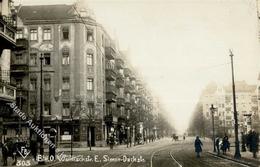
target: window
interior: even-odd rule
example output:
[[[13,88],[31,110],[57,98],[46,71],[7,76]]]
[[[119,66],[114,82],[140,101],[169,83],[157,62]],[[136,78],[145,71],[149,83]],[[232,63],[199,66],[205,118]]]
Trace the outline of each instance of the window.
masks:
[[[44,103],[44,115],[51,115],[51,104],[50,103],[46,103],[45,105]]]
[[[36,114],[37,112],[36,113],[37,108],[36,104],[30,104],[30,113],[32,114]]]
[[[44,81],[44,90],[49,91],[51,90],[51,82],[50,78],[45,78]]]
[[[16,39],[22,39],[23,37],[23,30],[17,30],[16,37]]]
[[[63,78],[62,89],[65,90],[69,90],[70,88],[70,79],[68,77],[64,77],[66,78]]]
[[[51,65],[51,60],[50,53],[44,53],[44,65]]]
[[[94,116],[94,104],[92,103],[88,103],[88,113],[93,116]]]
[[[87,90],[93,90],[93,78],[88,78],[87,81]]]
[[[16,55],[15,53],[15,60],[16,64],[21,64],[23,61],[23,57],[21,53],[17,53]]]
[[[93,32],[93,30],[91,29],[87,29],[87,41],[92,42],[94,41]]]
[[[63,27],[62,30],[62,39],[64,40],[68,40],[69,38],[69,28],[67,27]]]
[[[30,78],[30,89],[31,91],[35,91],[37,88],[37,79],[36,78],[32,78],[31,80]]]
[[[89,66],[93,66],[93,54],[91,53],[87,53],[87,65]]]
[[[21,88],[22,86],[22,79],[18,78],[20,79],[16,79],[16,86],[17,88]]]
[[[38,33],[37,29],[31,29],[30,32],[30,40],[37,40],[38,38]]]
[[[62,54],[62,64],[65,65],[69,65],[70,61],[69,53],[69,49],[68,48],[64,48],[66,49],[63,49]]]
[[[36,66],[37,64],[37,54],[35,53],[31,53],[30,56],[30,65],[32,66]]]
[[[43,40],[51,40],[51,29],[49,28],[44,28],[43,31]]]
[[[63,116],[70,116],[70,104],[68,103],[63,103],[63,108],[62,112]]]

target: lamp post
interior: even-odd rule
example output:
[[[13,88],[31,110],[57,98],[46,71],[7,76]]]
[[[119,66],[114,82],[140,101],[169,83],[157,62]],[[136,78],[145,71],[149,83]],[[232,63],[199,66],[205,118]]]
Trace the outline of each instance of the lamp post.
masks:
[[[214,107],[212,103],[210,109],[212,116],[212,122],[213,136],[213,151],[216,152],[215,141],[215,134],[214,121],[214,112],[218,109]]]
[[[22,109],[22,89],[20,89],[19,98],[19,107],[21,111]],[[18,135],[19,140],[20,140],[21,132],[21,118],[19,115],[19,122]]]
[[[42,77],[43,73],[43,60],[44,58],[42,53],[41,52],[40,63],[40,128],[43,132],[44,131],[43,126],[43,85],[42,81],[43,75]],[[40,154],[42,158],[41,159],[38,163],[40,165],[44,165],[45,163],[43,159],[44,154],[43,139],[44,138],[39,137],[40,139]]]
[[[231,64],[232,78],[232,82],[233,98],[233,103],[234,113],[235,129],[235,151],[234,158],[238,159],[242,158],[241,157],[239,146],[238,131],[238,121],[237,117],[236,102],[235,88],[234,73],[233,60],[233,56],[234,56],[231,50],[230,51]]]
[[[73,154],[73,142],[74,130],[73,119],[73,115],[72,110],[71,108],[70,115],[72,124],[71,127],[71,140],[70,144],[71,150],[71,158]]]

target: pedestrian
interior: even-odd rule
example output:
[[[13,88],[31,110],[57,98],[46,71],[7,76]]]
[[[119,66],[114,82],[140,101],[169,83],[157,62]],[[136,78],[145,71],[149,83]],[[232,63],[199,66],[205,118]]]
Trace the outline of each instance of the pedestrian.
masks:
[[[246,140],[246,136],[243,131],[242,133],[241,131],[241,142],[242,140],[241,150],[242,152],[246,152],[246,143],[247,141]]]
[[[220,146],[219,148],[220,143],[220,139],[221,138],[217,137],[215,143],[215,145],[217,149],[217,153],[219,156],[220,152]]]
[[[202,147],[203,145],[200,139],[199,140],[199,136],[196,136],[195,143],[194,142],[195,149],[196,155],[197,153],[197,158],[201,157],[200,156],[200,152],[202,152]]]
[[[3,166],[7,166],[8,163],[7,162],[9,151],[9,149],[7,145],[7,142],[5,142],[2,146],[2,152]]]
[[[222,147],[223,155],[226,155],[227,148],[228,150],[230,146],[230,144],[227,136],[225,136],[222,141]]]
[[[38,144],[37,141],[37,134],[33,132],[31,134],[30,145],[30,149],[33,157],[36,162],[38,160],[36,159],[37,157]]]
[[[250,146],[250,150],[253,154],[253,158],[257,158],[258,147],[259,141],[259,137],[258,133],[257,133],[253,130],[252,129],[251,139]]]

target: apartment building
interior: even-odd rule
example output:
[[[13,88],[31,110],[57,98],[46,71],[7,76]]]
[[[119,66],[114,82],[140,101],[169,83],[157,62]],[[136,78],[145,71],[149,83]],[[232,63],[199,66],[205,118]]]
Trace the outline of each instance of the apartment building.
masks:
[[[210,108],[212,104],[217,109],[214,113],[215,125],[216,128],[219,133],[223,133],[234,134],[234,126],[233,103],[232,84],[226,86],[215,84],[217,83],[210,83],[204,90],[200,98],[200,101],[203,107],[203,114],[207,120],[211,121],[212,115]],[[234,84],[236,84],[236,103],[238,115],[238,120],[239,128],[240,132],[246,132],[252,128],[256,128],[259,121],[258,111],[257,94],[257,90],[256,85],[249,85],[244,81],[238,81]]]
[[[96,22],[92,17],[87,14],[87,9],[81,8],[76,5],[47,5],[45,6],[21,6],[17,7],[19,21],[18,22],[17,37],[19,41],[28,41],[28,49],[20,49],[13,55],[12,64],[13,69],[17,70],[22,65],[26,64],[26,68],[19,69],[20,73],[13,77],[17,85],[26,85],[27,97],[27,102],[22,100],[22,106],[25,106],[28,116],[33,118],[39,122],[40,110],[40,87],[41,81],[43,86],[43,110],[45,130],[47,134],[50,128],[55,128],[58,132],[58,143],[66,143],[70,138],[71,134],[73,134],[75,142],[80,141],[87,141],[88,145],[91,140],[92,145],[104,145],[104,131],[105,125],[103,121],[105,83],[104,77],[105,59],[105,44],[109,42],[109,37],[101,25]],[[41,62],[40,58],[42,58],[43,70],[43,81],[40,80],[40,68]],[[73,128],[67,126],[72,124]],[[23,77],[22,73],[26,74]]]
[[[12,54],[11,63],[11,82],[17,85],[18,95],[16,99],[17,104],[28,117],[39,123],[40,117],[40,101],[41,83],[43,92],[43,107],[44,129],[47,134],[50,128],[57,128],[57,139],[58,145],[68,145],[72,137],[74,144],[82,145],[105,146],[107,140],[110,135],[115,135],[120,144],[130,141],[134,143],[139,131],[142,136],[142,140],[151,134],[154,127],[154,120],[152,100],[152,95],[145,87],[134,68],[130,64],[126,57],[129,56],[125,52],[121,52],[115,41],[109,35],[101,25],[89,13],[88,9],[82,7],[79,2],[72,5],[51,5],[29,6],[20,6],[16,7],[18,19],[17,35],[16,35],[18,46]],[[6,122],[6,126],[9,137],[13,136],[17,123],[10,120]],[[24,138],[29,138],[30,132],[26,125],[21,122],[21,136]],[[43,69],[43,77],[41,81],[40,77],[41,64]]]

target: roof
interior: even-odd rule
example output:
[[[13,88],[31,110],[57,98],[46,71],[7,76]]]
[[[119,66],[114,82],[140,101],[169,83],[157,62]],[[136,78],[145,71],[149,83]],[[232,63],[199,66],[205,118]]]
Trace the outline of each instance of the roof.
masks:
[[[21,6],[16,8],[19,8],[18,12],[18,16],[23,20],[55,20],[68,19],[75,18],[75,15],[73,9],[73,5],[38,5],[34,6]]]
[[[249,85],[244,81],[237,81],[236,80],[235,85],[236,92],[255,92],[257,88],[257,85]],[[224,87],[225,91],[228,92],[232,92],[232,86],[230,83],[229,85]]]

